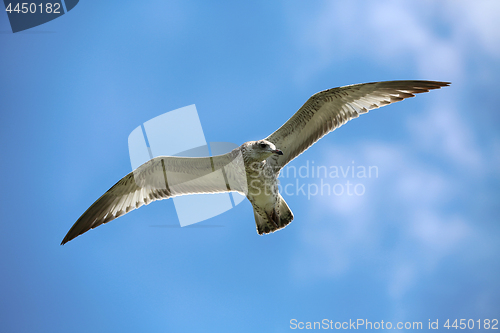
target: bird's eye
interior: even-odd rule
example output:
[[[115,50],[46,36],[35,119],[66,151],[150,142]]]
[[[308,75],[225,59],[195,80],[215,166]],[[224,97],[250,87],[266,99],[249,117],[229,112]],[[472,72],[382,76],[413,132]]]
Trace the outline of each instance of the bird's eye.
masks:
[[[262,148],[266,148],[267,146],[267,144],[263,143],[261,143],[260,146]]]

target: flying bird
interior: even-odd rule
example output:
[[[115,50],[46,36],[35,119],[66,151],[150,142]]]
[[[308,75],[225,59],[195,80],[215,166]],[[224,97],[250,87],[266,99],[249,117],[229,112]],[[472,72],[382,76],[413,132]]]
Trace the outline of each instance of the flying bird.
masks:
[[[121,179],[86,210],[71,228],[62,241],[61,245],[90,230],[115,219],[133,210],[157,200],[161,200],[183,195],[203,193],[238,192],[245,195],[252,204],[258,235],[267,234],[286,227],[293,219],[293,214],[278,190],[278,178],[280,170],[288,163],[306,150],[323,136],[362,114],[374,109],[435,89],[448,86],[450,82],[426,81],[386,81],[351,85],[325,90],[314,94],[289,120],[273,133],[263,140],[246,142],[229,153],[210,157],[183,157],[163,156],[155,157]]]

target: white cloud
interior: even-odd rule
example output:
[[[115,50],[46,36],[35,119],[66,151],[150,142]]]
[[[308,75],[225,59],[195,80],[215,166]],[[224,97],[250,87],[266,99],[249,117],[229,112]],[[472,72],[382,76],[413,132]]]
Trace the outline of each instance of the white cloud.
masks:
[[[428,112],[424,116],[414,117],[410,117],[409,127],[414,136],[414,141],[416,146],[444,157],[448,157],[455,166],[465,168],[473,172],[476,176],[480,175],[483,170],[484,161],[479,148],[474,137],[473,131],[470,126],[463,121],[456,109],[447,105],[441,104],[430,108]]]
[[[320,219],[313,227],[305,223],[297,226],[301,238],[293,264],[295,276],[304,279],[330,278],[348,275],[353,267],[378,262],[383,257],[388,266],[384,266],[388,294],[397,303],[418,286],[423,277],[433,276],[441,263],[457,253],[465,254],[463,264],[471,268],[477,258],[486,258],[497,249],[495,238],[484,231],[472,217],[476,214],[473,207],[462,207],[474,194],[467,190],[481,188],[478,183],[487,182],[492,173],[498,178],[498,167],[500,160],[497,153],[500,142],[495,136],[489,143],[480,142],[478,129],[463,116],[468,110],[461,110],[462,105],[456,101],[471,88],[471,81],[485,77],[490,81],[497,79],[489,67],[491,62],[479,63],[478,72],[471,72],[466,65],[472,60],[498,58],[500,54],[500,1],[425,1],[411,2],[382,0],[377,2],[359,1],[324,1],[319,10],[306,4],[296,12],[291,22],[298,46],[308,59],[297,68],[300,84],[317,76],[323,71],[346,63],[351,57],[373,62],[387,68],[411,65],[421,78],[453,81],[448,93],[436,98],[426,111],[416,116],[409,116],[407,125],[410,138],[404,143],[377,142],[328,146],[322,141],[325,151],[321,156],[333,156],[317,164],[348,165],[353,159],[358,164],[379,166],[379,178],[366,180],[366,194],[361,197],[316,197],[307,204],[312,213]],[[395,243],[386,245],[388,239]],[[387,229],[396,230],[392,235]]]
[[[447,175],[443,170],[423,163],[416,154],[405,146],[383,143],[373,143],[360,145],[326,147],[323,156],[336,156],[318,164],[326,165],[335,161],[336,165],[348,164],[351,159],[355,160],[357,165],[366,165],[377,166],[379,170],[379,177],[366,180],[366,193],[361,197],[352,196],[330,197],[316,197],[307,204],[317,216],[320,211],[319,222],[314,224],[314,228],[306,224],[300,224],[301,243],[293,265],[296,277],[303,279],[310,279],[334,277],[348,273],[351,266],[363,262],[377,262],[379,258],[386,257],[391,262],[388,270],[392,273],[387,278],[388,295],[398,299],[411,289],[422,274],[427,275],[445,258],[461,248],[467,238],[474,233],[472,225],[462,216],[458,214],[451,216],[443,211],[443,207],[452,200],[457,200],[462,194],[456,190],[454,175]],[[390,254],[384,251],[387,238],[397,237],[396,246]],[[394,235],[385,235],[387,228],[395,228],[399,231]],[[408,264],[408,258],[414,263]]]
[[[442,10],[447,13],[448,21],[452,26],[455,34],[455,38],[460,40],[462,48],[472,53],[477,52],[476,45],[483,51],[495,57],[500,56],[500,2],[495,0],[484,0],[470,1],[464,0],[460,1],[452,0],[448,0],[445,4]]]
[[[427,211],[423,210],[416,211],[409,229],[409,236],[413,237],[427,249],[432,254],[434,261],[450,253],[454,248],[458,247],[467,236],[471,234],[471,229],[460,217],[441,217],[437,215],[435,211]]]
[[[394,270],[389,277],[388,290],[391,297],[395,299],[400,299],[415,283],[418,274],[416,271],[415,265],[410,263],[403,263],[395,266]]]
[[[496,1],[448,1],[437,4],[433,1],[405,2],[383,0],[375,2],[357,1],[325,1],[320,6],[320,11],[308,4],[296,11],[288,10],[293,18],[289,21],[292,33],[296,35],[298,46],[308,58],[307,65],[298,67],[300,81],[310,78],[326,68],[339,64],[343,59],[362,54],[368,55],[375,61],[388,67],[411,63],[422,77],[457,82],[464,78],[466,58],[482,52],[495,56],[500,56],[500,3]]]

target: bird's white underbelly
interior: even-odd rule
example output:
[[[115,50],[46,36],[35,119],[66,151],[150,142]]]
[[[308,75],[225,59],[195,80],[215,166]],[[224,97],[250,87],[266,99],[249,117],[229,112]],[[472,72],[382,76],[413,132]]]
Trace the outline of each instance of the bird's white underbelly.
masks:
[[[277,180],[272,178],[257,177],[249,179],[248,184],[248,199],[256,206],[265,208],[266,211],[272,211],[276,203],[278,194]]]

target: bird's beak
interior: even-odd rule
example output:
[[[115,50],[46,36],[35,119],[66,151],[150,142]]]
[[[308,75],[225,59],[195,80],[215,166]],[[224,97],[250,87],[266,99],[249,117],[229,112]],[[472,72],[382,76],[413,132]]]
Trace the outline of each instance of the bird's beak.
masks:
[[[272,150],[272,152],[279,155],[283,155],[283,152],[281,150],[277,149],[276,150]]]

